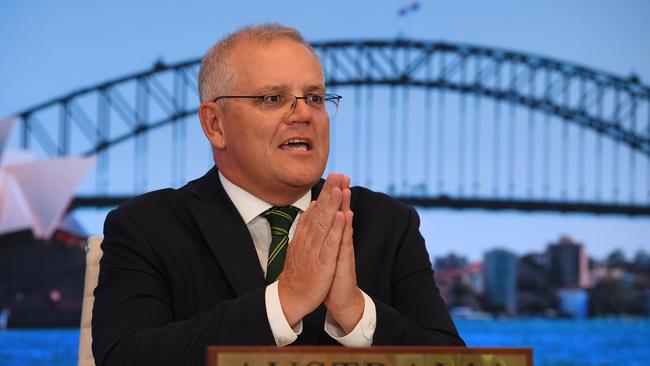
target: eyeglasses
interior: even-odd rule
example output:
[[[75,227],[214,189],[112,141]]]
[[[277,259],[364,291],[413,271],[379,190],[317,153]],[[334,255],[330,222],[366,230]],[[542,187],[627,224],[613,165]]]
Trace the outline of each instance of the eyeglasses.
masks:
[[[282,117],[292,114],[296,107],[298,99],[302,99],[313,111],[320,113],[327,113],[328,117],[333,117],[337,114],[339,104],[342,96],[335,94],[309,94],[302,96],[296,96],[285,93],[279,93],[260,96],[243,96],[239,95],[229,96],[220,96],[213,99],[213,102],[223,99],[257,99],[260,103],[260,109],[270,114],[276,115]]]

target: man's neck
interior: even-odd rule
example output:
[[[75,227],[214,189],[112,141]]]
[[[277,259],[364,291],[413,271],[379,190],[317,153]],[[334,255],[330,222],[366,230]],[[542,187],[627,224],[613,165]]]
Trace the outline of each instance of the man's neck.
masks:
[[[295,202],[301,198],[307,193],[311,191],[311,187],[306,187],[302,188],[298,187],[287,187],[287,189],[273,191],[256,189],[256,186],[248,186],[240,182],[222,171],[219,171],[220,176],[228,180],[229,183],[234,185],[251,195],[273,206],[280,207],[292,205]]]

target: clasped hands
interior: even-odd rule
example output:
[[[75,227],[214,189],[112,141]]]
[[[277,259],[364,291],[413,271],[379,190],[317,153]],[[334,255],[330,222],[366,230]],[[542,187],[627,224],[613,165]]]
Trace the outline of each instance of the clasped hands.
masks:
[[[364,298],[356,283],[356,278],[352,227],[353,213],[350,209],[350,178],[342,174],[328,174],[318,199],[312,202],[306,211],[302,214],[292,239],[289,244],[283,270],[279,277],[278,289],[281,306],[288,323],[293,327],[306,315],[310,313],[323,303],[331,315],[347,335],[350,333],[362,317],[364,309]]]

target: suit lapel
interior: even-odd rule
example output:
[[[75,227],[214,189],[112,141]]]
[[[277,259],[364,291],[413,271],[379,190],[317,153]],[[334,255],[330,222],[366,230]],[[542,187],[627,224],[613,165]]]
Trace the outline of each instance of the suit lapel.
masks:
[[[318,197],[321,191],[325,181],[322,179],[320,179],[312,189],[311,194],[312,192],[312,198],[311,196],[312,201],[316,200]]]
[[[216,168],[212,168],[207,174],[191,183],[185,188],[200,199],[192,203],[190,207],[196,221],[212,252],[238,297],[251,291],[265,286],[265,281],[249,231],[235,207],[228,197],[219,180]]]

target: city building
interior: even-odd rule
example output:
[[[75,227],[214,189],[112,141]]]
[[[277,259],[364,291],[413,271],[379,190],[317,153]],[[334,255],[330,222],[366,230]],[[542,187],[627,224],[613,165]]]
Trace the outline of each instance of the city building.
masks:
[[[433,260],[433,265],[436,270],[453,269],[460,269],[465,268],[468,264],[466,257],[459,255],[454,254],[456,253],[451,253],[447,255],[442,257],[435,257],[434,262]]]
[[[484,294],[484,280],[483,267],[483,263],[479,262],[469,264],[466,268],[467,270],[468,279],[468,283],[471,288],[478,294]]]
[[[547,249],[547,254],[549,258],[549,277],[551,284],[557,288],[588,288],[590,285],[588,259],[583,244],[576,243],[569,236],[563,236],[558,243],[550,244]]]
[[[457,308],[461,307],[471,311],[476,310],[481,308],[480,294],[482,293],[482,276],[480,263],[470,265],[465,257],[451,253],[444,257],[436,257],[434,260],[435,276],[437,285],[441,294],[449,308]]]
[[[484,258],[484,297],[489,310],[497,312],[505,312],[509,314],[516,314],[517,310],[517,265],[518,259],[515,254],[505,249],[495,249],[485,253]]]
[[[448,307],[455,306],[457,302],[454,296],[454,289],[458,286],[466,282],[464,270],[460,268],[449,268],[445,269],[436,269],[435,274],[436,284],[440,292]]]
[[[557,304],[555,292],[548,280],[548,262],[546,254],[538,253],[528,253],[519,258],[517,272],[517,309],[519,314],[534,316],[547,314],[550,309],[557,309]]]

